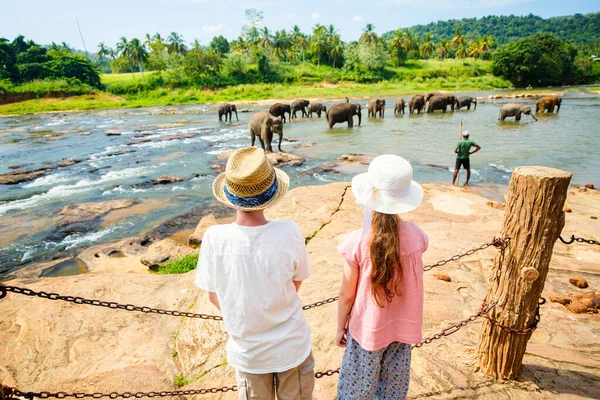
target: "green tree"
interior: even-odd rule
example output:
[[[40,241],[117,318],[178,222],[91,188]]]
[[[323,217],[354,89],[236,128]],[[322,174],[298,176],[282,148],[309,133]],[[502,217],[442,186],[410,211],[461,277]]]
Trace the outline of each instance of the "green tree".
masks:
[[[450,41],[445,39],[438,42],[436,49],[436,51],[441,62],[442,61],[447,57],[451,47],[450,42]]]
[[[184,55],[187,50],[187,47],[183,38],[179,33],[175,32],[171,32],[167,40],[167,45],[168,53],[171,54],[176,53],[174,54]]]
[[[359,40],[359,41],[364,42],[370,44],[372,44],[377,41],[378,37],[374,30],[375,28],[374,24],[370,23],[367,23]]]
[[[276,31],[274,36],[272,40],[273,44],[273,55],[277,60],[288,59],[288,54],[292,46],[292,41],[290,37],[285,30],[279,30],[281,31]]]
[[[423,42],[420,47],[420,52],[421,56],[425,58],[426,62],[426,64],[428,64],[428,60],[429,58],[433,53],[435,49],[435,45],[432,39],[432,35],[430,34],[426,34],[423,39]]]
[[[396,61],[396,68],[400,64],[404,64],[407,56],[406,45],[407,36],[405,31],[401,29],[398,29],[392,33],[391,37],[388,42],[388,45]]]
[[[148,59],[148,53],[143,43],[139,39],[135,38],[128,43],[128,51],[129,55],[133,61],[137,62],[137,63],[142,74],[142,79],[144,79],[144,64]]]
[[[122,36],[116,45],[115,47],[118,53],[119,57],[120,57],[126,60],[130,68],[133,77],[135,78],[132,60],[131,56],[129,43],[126,37]]]
[[[214,37],[213,38],[210,44],[210,47],[218,53],[222,55],[228,54],[230,50],[230,46],[229,43],[226,38],[221,35]]]
[[[497,48],[493,58],[492,69],[493,74],[509,80],[515,87],[536,86],[561,85],[574,83],[577,72],[574,61],[577,54],[576,49],[551,34],[537,34]]]

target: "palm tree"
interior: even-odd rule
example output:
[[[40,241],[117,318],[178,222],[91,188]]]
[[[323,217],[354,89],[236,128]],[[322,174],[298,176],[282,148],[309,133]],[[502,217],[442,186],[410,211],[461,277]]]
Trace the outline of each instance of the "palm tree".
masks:
[[[388,42],[389,48],[395,52],[396,58],[396,67],[400,66],[399,65],[400,53],[401,48],[403,51],[404,49],[406,37],[405,31],[401,29],[397,29],[397,30],[393,32],[392,36]]]
[[[365,42],[371,44],[377,40],[377,35],[374,31],[375,27],[372,23],[367,23],[367,24],[359,40],[363,42]]]
[[[343,43],[339,35],[335,35],[335,36],[329,50],[330,57],[334,58],[333,59],[333,62],[332,67],[335,68],[337,58],[341,56],[343,52]]]
[[[287,56],[288,52],[292,45],[292,42],[290,37],[284,29],[276,32],[273,38],[273,47],[274,49],[273,54],[279,61],[283,58],[287,60]]]
[[[420,55],[426,59],[426,64],[428,64],[428,58],[433,54],[435,47],[434,43],[432,40],[432,36],[430,33],[426,33],[423,39],[423,42],[420,47]]]
[[[324,25],[317,24],[313,29],[313,33],[310,39],[310,48],[313,55],[317,57],[318,67],[320,67],[320,60],[322,55],[326,49],[326,29]]]
[[[462,34],[462,30],[460,26],[458,26],[452,39],[451,40],[451,46],[456,49],[457,49],[457,57],[461,58],[458,55],[458,49],[466,47],[466,40],[464,36]],[[463,59],[463,66],[464,64],[464,57]]]
[[[127,38],[123,36],[115,46],[119,57],[123,57],[127,59],[133,77],[135,78],[133,67],[131,60],[130,50],[129,45]]]
[[[302,53],[303,67],[304,65],[304,53],[307,47],[307,40],[306,35],[299,29],[298,25],[294,25],[290,36],[294,47],[295,47],[294,52],[296,60],[297,62],[298,56],[297,58],[298,53]]]
[[[106,57],[111,55],[112,51],[109,47],[106,46],[104,42],[100,42],[98,46],[98,50],[97,53],[96,53],[100,61],[101,65]]]
[[[174,53],[182,55],[187,51],[187,46],[186,46],[182,36],[176,32],[171,32],[167,40],[167,45],[168,53],[170,54]]]
[[[128,44],[129,54],[133,60],[134,60],[138,63],[140,70],[142,74],[142,79],[145,80],[143,63],[147,61],[148,57],[148,53],[144,45],[139,39],[133,38]]]
[[[272,37],[268,28],[265,26],[260,31],[260,35],[257,44],[261,47],[266,50],[272,48],[273,48],[273,42]]]
[[[458,45],[456,52],[456,57],[462,59],[462,64],[464,67],[464,61],[465,59],[469,54],[470,49],[466,42],[461,43],[463,44]]]
[[[473,57],[474,58],[473,69],[475,69],[476,62],[477,58],[478,58],[484,54],[485,50],[485,41],[481,38],[479,38],[469,43],[469,55]]]

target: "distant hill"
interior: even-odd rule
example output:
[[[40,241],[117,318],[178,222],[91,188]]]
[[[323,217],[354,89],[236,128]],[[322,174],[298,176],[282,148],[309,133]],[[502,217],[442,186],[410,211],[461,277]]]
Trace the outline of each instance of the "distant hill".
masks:
[[[420,36],[429,33],[434,34],[434,40],[451,39],[457,27],[461,26],[463,34],[470,40],[485,35],[493,35],[498,46],[528,36],[542,32],[552,33],[561,39],[569,41],[573,43],[589,45],[598,45],[600,41],[600,12],[585,15],[579,14],[568,16],[553,17],[546,19],[530,14],[526,16],[488,16],[481,18],[465,18],[458,20],[439,21],[425,25],[417,25],[408,29]]]

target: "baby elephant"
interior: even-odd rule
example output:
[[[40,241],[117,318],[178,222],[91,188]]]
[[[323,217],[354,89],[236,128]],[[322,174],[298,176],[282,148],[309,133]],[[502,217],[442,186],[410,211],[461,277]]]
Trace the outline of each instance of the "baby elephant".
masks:
[[[233,104],[225,103],[223,104],[219,104],[217,109],[219,121],[222,121],[222,116],[225,115],[225,121],[232,121],[232,113],[235,112],[236,118],[238,122],[239,120],[236,106]]]
[[[316,102],[311,102],[308,106],[308,117],[312,119],[312,114],[313,112],[317,114],[318,118],[320,118],[322,113],[322,112],[326,112],[327,109],[326,106],[320,103]]]
[[[371,99],[368,103],[367,107],[368,111],[368,117],[376,117],[378,113],[379,118],[384,118],[385,110],[385,100],[383,99]]]
[[[458,98],[456,105],[457,109],[459,109],[466,106],[467,110],[470,110],[471,106],[472,103],[474,107],[474,110],[476,110],[477,104],[477,99],[473,97],[467,96],[466,96]]]
[[[265,143],[267,152],[273,152],[271,142],[273,138],[273,134],[278,134],[279,136],[278,150],[282,153],[281,144],[283,136],[283,123],[281,117],[273,117],[269,112],[261,111],[254,115],[249,122],[249,126],[251,141],[251,146],[254,146],[255,138],[257,135],[263,149],[265,149]]]
[[[521,115],[524,114],[531,115],[534,120],[537,121],[537,119],[531,112],[531,108],[523,104],[514,103],[510,103],[502,106],[500,110],[500,115],[499,120],[504,121],[508,117],[515,117],[515,121],[521,121]]]
[[[405,109],[406,103],[404,99],[402,98],[397,98],[394,110],[394,114],[398,113],[401,114],[405,114]]]

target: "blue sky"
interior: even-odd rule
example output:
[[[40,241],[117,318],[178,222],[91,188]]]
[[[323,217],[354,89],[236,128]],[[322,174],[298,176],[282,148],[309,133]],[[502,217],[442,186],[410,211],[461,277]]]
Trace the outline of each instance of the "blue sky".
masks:
[[[100,41],[112,47],[121,36],[143,38],[145,33],[160,32],[164,37],[174,30],[180,33],[188,43],[197,38],[205,46],[213,36],[221,34],[230,40],[237,37],[246,21],[244,9],[255,8],[264,12],[265,22],[270,29],[289,29],[296,23],[304,32],[309,31],[317,23],[335,25],[344,40],[354,40],[358,38],[366,23],[373,23],[378,34],[394,29],[441,20],[490,15],[525,15],[532,13],[545,18],[553,16],[590,13],[600,11],[600,0],[365,0],[361,1],[321,0],[107,0],[100,1],[76,0],[0,0],[0,37],[12,39],[20,33],[39,43],[65,42],[76,48],[84,48],[77,30],[76,17],[78,17],[88,51],[95,51]]]

